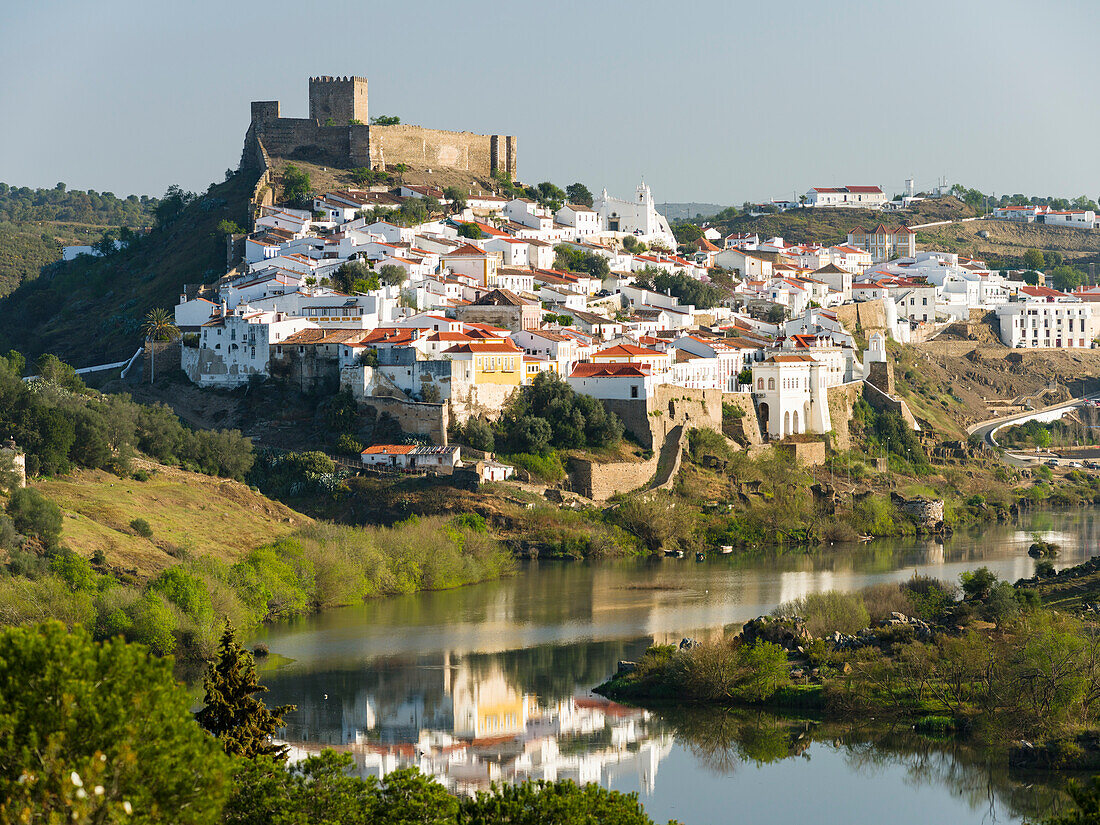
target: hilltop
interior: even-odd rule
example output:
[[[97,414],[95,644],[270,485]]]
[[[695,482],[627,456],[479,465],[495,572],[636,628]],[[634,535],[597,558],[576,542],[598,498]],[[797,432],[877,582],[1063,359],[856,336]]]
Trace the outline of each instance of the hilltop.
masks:
[[[949,251],[984,260],[1000,261],[1012,266],[1023,266],[1022,259],[1028,249],[1038,249],[1044,252],[1056,251],[1060,253],[1067,263],[1085,268],[1091,263],[1100,263],[1100,230],[1018,223],[999,220],[978,220],[918,230],[917,237],[918,248],[929,248]]]
[[[977,212],[955,197],[917,202],[913,209],[899,212],[845,208],[806,208],[753,217],[744,215],[716,224],[725,235],[734,232],[757,232],[761,238],[779,236],[790,242],[834,245],[845,241],[850,230],[858,225],[870,229],[881,223],[888,228],[904,225],[912,225],[977,216]]]
[[[32,485],[62,508],[64,517],[61,541],[86,558],[101,550],[108,565],[134,571],[142,578],[149,577],[189,556],[211,557],[231,564],[257,547],[287,536],[313,520],[262,495],[240,482],[191,472],[137,458],[133,477],[120,477],[101,470],[77,470],[70,474],[38,481]],[[146,519],[153,532],[145,538],[130,525],[137,518]]]
[[[212,185],[205,194],[190,198],[181,193],[176,214],[165,214],[162,224],[124,249],[104,258],[85,258],[48,265],[38,278],[23,283],[0,302],[0,352],[15,347],[32,359],[44,352],[51,352],[78,367],[129,357],[138,345],[141,320],[151,307],[174,307],[184,284],[214,281],[226,270],[225,234],[217,228],[225,220],[246,227],[256,176],[239,172],[222,183]]]

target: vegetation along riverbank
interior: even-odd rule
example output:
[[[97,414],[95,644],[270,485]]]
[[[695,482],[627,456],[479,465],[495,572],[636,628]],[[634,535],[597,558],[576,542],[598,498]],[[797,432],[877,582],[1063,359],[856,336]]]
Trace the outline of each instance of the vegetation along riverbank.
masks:
[[[923,577],[849,594],[834,592],[810,595],[778,606],[771,615],[749,621],[740,632],[717,641],[653,647],[637,662],[621,662],[616,675],[596,689],[610,698],[643,704],[772,707],[813,712],[837,720],[874,717],[936,736],[952,735],[981,746],[1018,768],[1100,769],[1100,639],[1089,611],[1078,615],[1044,605],[1044,596],[1060,593],[1059,583],[1090,581],[1098,565],[1092,562],[1055,574],[1042,566],[1041,575],[1010,585],[983,568],[962,576],[959,586]]]

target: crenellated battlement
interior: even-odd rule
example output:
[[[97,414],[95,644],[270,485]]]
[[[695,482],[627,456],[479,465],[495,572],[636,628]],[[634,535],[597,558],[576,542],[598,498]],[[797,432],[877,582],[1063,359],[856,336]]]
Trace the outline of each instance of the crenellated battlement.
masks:
[[[349,167],[363,166],[378,169],[404,164],[415,169],[455,169],[486,177],[504,169],[516,178],[517,144],[514,136],[433,130],[411,125],[371,126],[368,114],[368,84],[366,78],[355,76],[318,76],[309,78],[309,118],[283,118],[279,101],[253,101],[251,105],[251,124],[247,133],[242,163],[251,167],[264,155]]]

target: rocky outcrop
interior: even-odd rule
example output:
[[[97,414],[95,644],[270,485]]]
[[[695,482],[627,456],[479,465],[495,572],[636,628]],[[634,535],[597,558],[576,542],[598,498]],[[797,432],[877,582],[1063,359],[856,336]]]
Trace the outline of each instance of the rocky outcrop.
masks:
[[[813,637],[806,628],[803,619],[797,617],[783,618],[761,616],[747,622],[744,626],[741,634],[744,642],[751,645],[759,641],[774,643],[789,651],[796,651],[806,642],[811,641]]]

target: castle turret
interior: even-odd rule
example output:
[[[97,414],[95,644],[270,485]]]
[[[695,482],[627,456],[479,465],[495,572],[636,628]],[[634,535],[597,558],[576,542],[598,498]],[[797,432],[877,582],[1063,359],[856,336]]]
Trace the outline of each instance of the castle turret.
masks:
[[[330,125],[345,126],[353,120],[365,124],[369,123],[368,110],[368,83],[366,78],[353,76],[349,77],[339,77],[322,76],[309,78],[309,116],[320,125]]]

